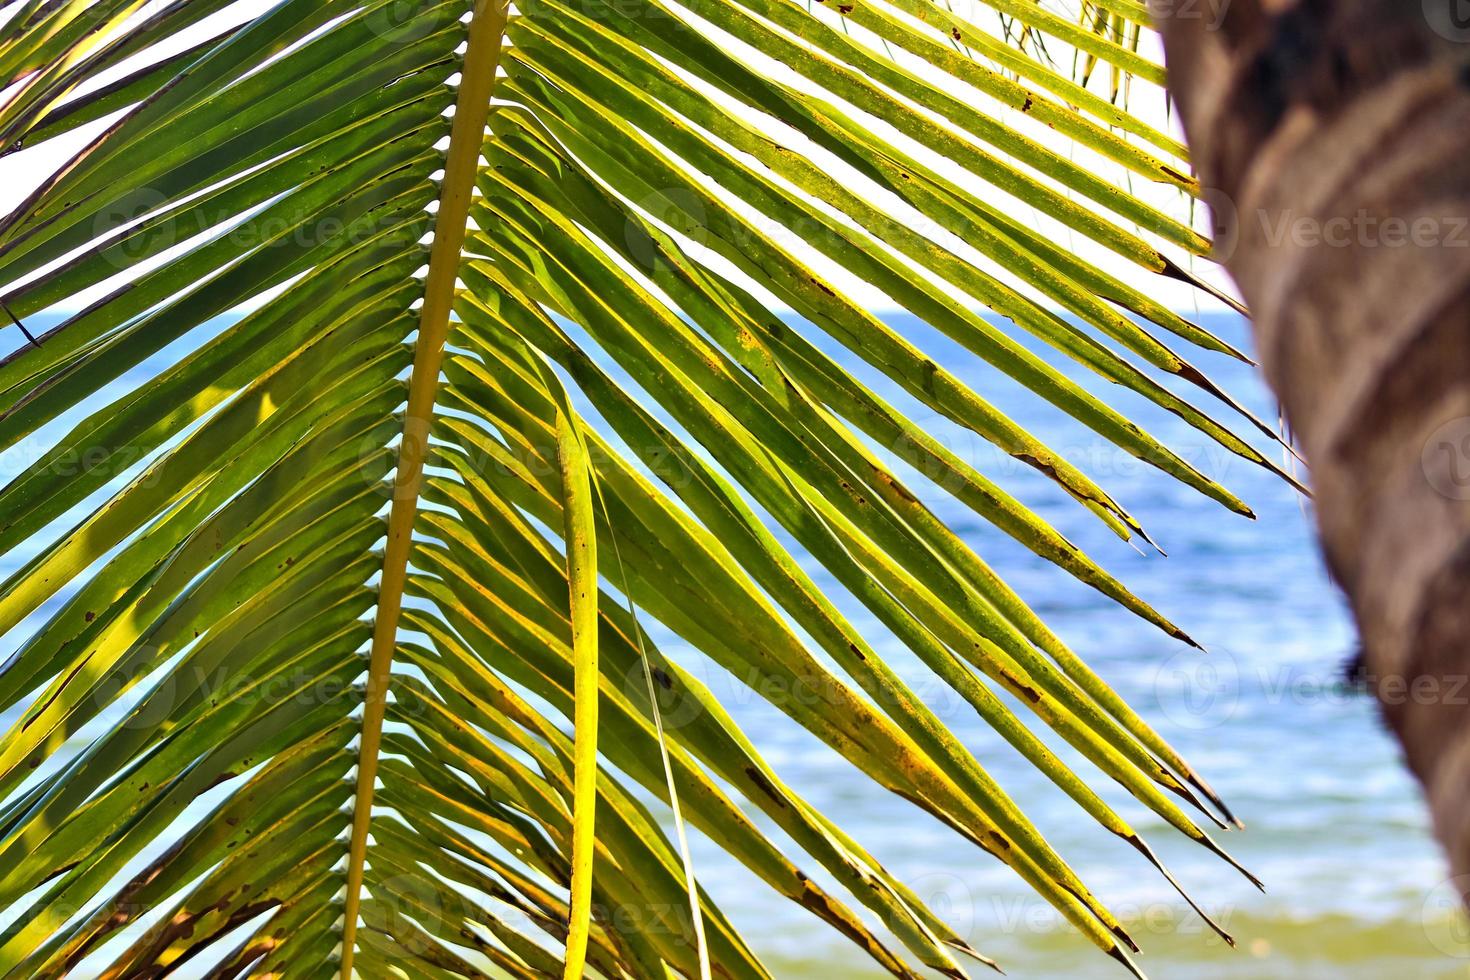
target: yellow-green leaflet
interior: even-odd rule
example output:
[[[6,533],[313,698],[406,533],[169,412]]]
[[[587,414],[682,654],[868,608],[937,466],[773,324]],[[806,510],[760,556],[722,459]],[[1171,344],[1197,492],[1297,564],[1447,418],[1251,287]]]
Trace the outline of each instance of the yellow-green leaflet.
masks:
[[[596,827],[598,715],[598,615],[597,548],[590,466],[574,414],[559,385],[547,387],[557,393],[556,440],[563,499],[564,530],[575,671],[575,710],[574,719],[575,757],[572,808],[574,826],[571,857],[571,905],[563,980],[578,980],[582,975],[591,920],[592,884]]]
[[[0,453],[17,464],[0,488],[0,801],[0,978],[163,975],[200,963],[227,976],[772,980],[771,945],[730,903],[777,903],[824,936],[821,969],[966,978],[998,925],[982,915],[968,928],[904,878],[884,835],[867,838],[837,800],[894,802],[894,832],[941,836],[957,868],[992,864],[1127,970],[1139,944],[1094,884],[1103,861],[1133,861],[1162,890],[1206,894],[1213,880],[1174,882],[1153,839],[1175,834],[1230,860],[1203,827],[1230,817],[1226,805],[1098,663],[1148,670],[1157,651],[1074,649],[1045,616],[1046,575],[1095,590],[1101,616],[1137,617],[1162,646],[1194,643],[1176,596],[1145,593],[1116,558],[1149,531],[1119,488],[1169,480],[1219,503],[1221,521],[1251,512],[1226,461],[1271,471],[1271,431],[1210,377],[1242,354],[1159,286],[1216,295],[1190,205],[1202,195],[1180,142],[1138,105],[1162,97],[1140,1],[981,0],[958,13],[939,0],[413,0],[0,0],[0,179],[22,180],[19,204],[0,215]],[[824,754],[819,780],[768,745],[764,711]],[[1139,481],[1094,464],[1091,446],[1140,463]],[[1039,783],[1062,790],[1042,821],[1030,790]],[[1036,568],[1012,581],[1009,545]]]

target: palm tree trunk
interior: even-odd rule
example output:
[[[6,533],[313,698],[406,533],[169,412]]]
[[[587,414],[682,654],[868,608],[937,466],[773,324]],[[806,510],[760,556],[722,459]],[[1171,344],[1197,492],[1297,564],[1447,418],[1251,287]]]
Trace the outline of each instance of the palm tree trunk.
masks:
[[[1311,467],[1318,520],[1329,567],[1351,601],[1363,641],[1363,670],[1425,791],[1455,875],[1470,875],[1470,579],[1470,108],[1470,22],[1453,19],[1456,3],[1389,0],[1152,0],[1166,43],[1172,88],[1219,228],[1222,255],[1251,308],[1259,356]]]

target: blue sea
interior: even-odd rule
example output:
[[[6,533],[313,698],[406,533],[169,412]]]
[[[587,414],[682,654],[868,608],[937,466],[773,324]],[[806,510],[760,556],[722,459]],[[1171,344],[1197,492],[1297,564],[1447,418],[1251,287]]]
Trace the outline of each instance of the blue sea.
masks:
[[[1172,831],[1080,761],[1077,767],[1153,844],[1182,883],[1239,941],[1233,950],[1212,934],[1134,850],[1106,833],[987,729],[812,562],[805,563],[1026,811],[1097,895],[1119,913],[1144,948],[1139,964],[1152,976],[1187,980],[1309,978],[1470,977],[1470,947],[1418,797],[1370,701],[1343,688],[1337,678],[1354,649],[1350,621],[1315,552],[1309,504],[1273,474],[1227,453],[1172,415],[1098,378],[1083,382],[1254,507],[1258,520],[1243,519],[1116,449],[922,324],[900,315],[888,321],[972,387],[1081,467],[1135,514],[1168,557],[1124,542],[1038,475],[924,410],[845,352],[840,359],[876,391],[917,414],[932,433],[1031,507],[1209,649],[1207,654],[1187,648],[1036,557],[929,484],[910,485],[1104,677],[1189,758],[1248,826],[1217,837],[1267,885],[1263,895],[1229,867]],[[906,803],[874,786],[735,679],[716,672],[665,634],[660,644],[707,680],[787,782],[833,818],[1013,977],[1125,977],[1123,969],[1087,945],[1006,869]],[[779,978],[863,978],[884,976],[862,954],[799,907],[777,897],[697,834],[692,842],[697,875]],[[1276,419],[1275,405],[1250,366],[1175,346],[1263,418]],[[1207,324],[1231,342],[1248,347],[1247,328],[1237,317],[1215,316]],[[186,347],[176,346],[120,381],[119,390],[144,382]],[[27,548],[0,558],[0,575],[8,575],[34,552]],[[1027,345],[1078,378],[1082,369],[1038,344]],[[1196,401],[1227,422],[1232,412],[1201,393]],[[21,455],[0,456],[8,480]]]
[[[1026,345],[1140,423],[1177,453],[1248,502],[1258,520],[1241,518],[1124,453],[911,317],[894,316],[887,322],[1056,450],[1063,452],[1133,512],[1168,557],[1127,544],[1032,471],[907,399],[896,387],[833,345],[822,344],[875,391],[918,414],[932,434],[1026,503],[1207,648],[1206,654],[1184,646],[1038,558],[932,485],[910,484],[1080,654],[1190,759],[1248,826],[1216,837],[1266,884],[1265,895],[1204,850],[1181,838],[1101,777],[1093,779],[1122,815],[1145,833],[1196,900],[1238,940],[1235,950],[1213,935],[1136,853],[1097,828],[1043,777],[1033,770],[849,598],[842,607],[952,726],[1096,893],[1124,918],[1145,951],[1138,962],[1150,976],[1196,979],[1470,977],[1470,949],[1413,781],[1407,775],[1371,701],[1338,683],[1343,666],[1355,650],[1350,618],[1317,557],[1309,505],[1280,478],[1221,449],[1182,420],[1107,382],[1087,377],[1068,359],[1035,342]],[[716,693],[730,701],[779,772],[842,825],[1011,975],[1026,977],[1122,977],[1125,971],[1087,945],[1005,868],[857,775],[818,742],[722,673],[705,672]],[[768,896],[750,876],[705,846],[694,853],[699,874],[780,977],[877,977],[884,974],[799,908]],[[1192,360],[1262,419],[1275,423],[1277,407],[1252,366],[1198,351]],[[1237,317],[1206,318],[1221,337],[1248,349],[1248,329]],[[841,595],[836,583],[809,564],[824,585]]]

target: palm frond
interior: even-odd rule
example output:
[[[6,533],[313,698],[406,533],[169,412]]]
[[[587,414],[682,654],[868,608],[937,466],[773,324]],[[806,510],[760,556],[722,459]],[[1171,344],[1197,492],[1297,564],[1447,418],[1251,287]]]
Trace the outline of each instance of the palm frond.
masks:
[[[758,950],[721,911],[651,805],[660,799],[773,890],[833,927],[893,976],[966,975],[958,955],[989,961],[778,771],[674,649],[661,649],[640,616],[758,692],[866,776],[1008,866],[1098,947],[1131,967],[1132,938],[1005,790],[819,583],[813,561],[1086,815],[1136,849],[1177,887],[1148,844],[1084,776],[1110,776],[1149,814],[1224,856],[1200,823],[1231,817],[1207,783],[924,502],[913,476],[938,485],[999,531],[1183,642],[1190,637],[913,417],[921,405],[1021,461],[1125,539],[1146,534],[1124,503],[870,310],[866,289],[921,320],[1104,440],[1241,515],[1246,503],[1017,338],[1025,332],[1092,374],[1176,415],[1229,453],[1288,477],[1236,429],[1270,433],[1171,345],[1244,356],[1136,284],[1147,275],[1209,288],[1184,269],[1210,245],[1187,224],[1106,176],[1119,170],[1188,198],[1199,194],[1179,144],[1117,99],[1118,78],[1156,89],[1163,75],[1138,44],[1141,3],[1103,0],[1082,21],[1031,2],[987,0],[990,28],[927,0],[806,4],[772,0],[322,0],[2,3],[0,151],[24,163],[45,147],[76,147],[0,221],[0,297],[30,332],[0,363],[0,445],[27,463],[0,492],[0,628],[14,648],[1,669],[0,976],[153,976],[199,967],[219,976],[575,977],[770,976]],[[896,405],[858,380],[860,362],[905,392]],[[1075,79],[1044,54],[1065,48],[1086,61]],[[1057,754],[1053,734],[1097,771],[1081,775]],[[1108,96],[1087,84],[1094,63],[1116,72]],[[1063,247],[1049,227],[1093,244]]]

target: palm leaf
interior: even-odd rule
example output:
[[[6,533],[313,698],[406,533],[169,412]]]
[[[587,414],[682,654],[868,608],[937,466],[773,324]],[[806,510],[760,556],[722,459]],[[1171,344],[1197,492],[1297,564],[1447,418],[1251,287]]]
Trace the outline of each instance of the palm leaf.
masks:
[[[3,307],[24,329],[0,364],[0,446],[29,458],[0,494],[0,547],[15,569],[0,587],[0,626],[15,650],[0,670],[0,847],[0,974],[143,976],[206,965],[218,975],[581,976],[770,975],[690,867],[683,821],[899,977],[965,974],[958,954],[990,962],[778,773],[701,680],[645,632],[640,613],[763,695],[862,773],[1011,868],[1099,948],[1131,966],[1132,939],[1072,866],[813,577],[813,560],[1077,806],[1171,877],[1131,825],[1053,750],[1046,728],[1175,830],[1224,855],[1198,822],[1231,815],[1207,784],[918,496],[915,471],[1033,552],[1184,642],[1186,634],[908,414],[922,405],[1022,461],[1126,540],[1145,531],[1119,500],[879,318],[842,281],[862,282],[1107,441],[1240,514],[1245,503],[1017,339],[1017,329],[1180,418],[1233,454],[1280,473],[1236,428],[1267,432],[1170,344],[1244,356],[1132,284],[1147,275],[1200,284],[1183,269],[1209,246],[1193,229],[1101,174],[1116,171],[1197,196],[1181,146],[1117,99],[1119,79],[1157,88],[1162,70],[1139,53],[1142,4],[1106,0],[1077,22],[1037,4],[989,0],[990,27],[923,0],[816,7],[779,0],[542,0],[325,0],[2,3],[0,149],[22,162],[69,139],[77,149],[0,222]],[[868,389],[844,362],[862,361],[906,393],[907,409]],[[1065,249],[1005,202],[1019,202],[1092,246]],[[1079,77],[1059,72],[1047,51],[1076,50]],[[1095,64],[1113,71],[1109,97],[1087,86]],[[673,804],[679,846],[650,801]],[[1053,133],[1086,150],[1078,163]]]

